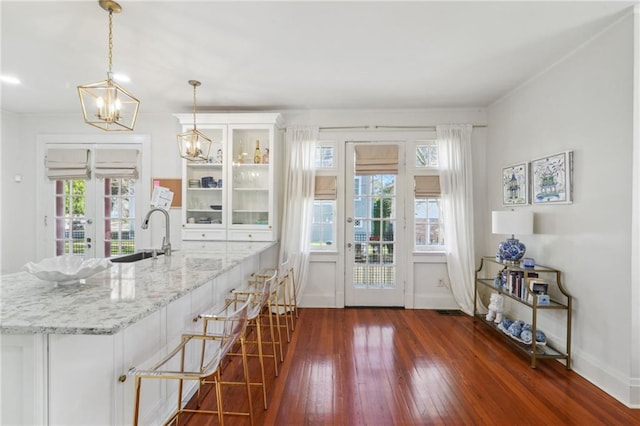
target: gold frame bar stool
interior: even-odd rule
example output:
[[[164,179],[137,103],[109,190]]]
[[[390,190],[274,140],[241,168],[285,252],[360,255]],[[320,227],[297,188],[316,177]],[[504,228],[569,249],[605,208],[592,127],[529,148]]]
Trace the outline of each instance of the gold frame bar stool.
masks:
[[[129,371],[129,375],[135,375],[135,389],[134,426],[139,424],[140,397],[143,380],[153,379],[178,380],[177,408],[165,424],[165,426],[178,419],[181,413],[216,414],[220,425],[224,425],[224,414],[233,415],[248,416],[253,426],[253,415],[247,358],[244,339],[248,318],[249,310],[255,298],[251,295],[234,311],[227,314],[225,309],[215,314],[211,314],[209,318],[220,322],[215,332],[183,334],[179,345],[172,350],[160,361],[149,369],[133,369]],[[248,413],[240,412],[224,412],[222,405],[222,386],[221,375],[222,361],[236,343],[240,344],[247,397],[249,409]],[[217,410],[200,410],[202,385],[212,383],[216,393]],[[183,384],[185,380],[198,382],[198,388],[197,393],[198,399],[196,408],[187,408],[183,403]]]
[[[277,275],[274,273],[271,277],[259,278],[256,280],[250,280],[245,287],[232,290],[232,298],[227,299],[227,305],[234,308],[252,295],[254,300],[249,310],[248,317],[248,321],[245,342],[249,348],[255,345],[258,354],[247,351],[247,357],[257,357],[259,361],[261,380],[260,382],[250,382],[251,385],[262,387],[264,409],[267,410],[267,396],[265,375],[264,360],[265,357],[272,357],[274,361],[275,376],[278,376],[278,368],[277,353],[272,315],[269,315],[269,332],[270,338],[266,343],[271,343],[271,354],[265,354],[263,350],[263,340],[262,327],[264,326],[262,322],[263,312],[267,311],[273,288],[276,284]],[[250,329],[255,329],[256,335],[254,340],[249,340]],[[229,355],[241,355],[238,353],[234,353],[230,352]],[[228,382],[228,384],[237,384],[237,382]],[[207,318],[201,315],[205,320],[205,328]]]
[[[289,259],[281,264],[275,271],[278,276],[278,284],[274,296],[275,313],[278,320],[282,315],[284,318],[284,324],[278,323],[278,331],[280,335],[280,326],[286,329],[287,342],[291,342],[291,334],[295,329],[295,320],[298,315],[297,307],[298,299],[294,273],[294,268],[289,265]],[[265,277],[275,272],[274,270],[269,269],[260,273],[258,277]],[[279,310],[282,305],[282,312]],[[283,361],[283,356],[280,360]]]

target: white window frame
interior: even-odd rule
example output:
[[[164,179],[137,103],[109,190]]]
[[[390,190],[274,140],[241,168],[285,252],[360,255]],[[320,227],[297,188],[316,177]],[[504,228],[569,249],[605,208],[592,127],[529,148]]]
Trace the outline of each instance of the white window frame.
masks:
[[[319,245],[315,245],[310,241],[309,250],[316,253],[337,252],[338,250],[338,233],[337,212],[338,204],[337,200],[314,200],[314,210],[316,202],[322,203],[333,202],[332,215],[332,244],[330,245],[323,244]],[[333,151],[333,164],[329,167],[316,167],[316,176],[334,176],[336,179],[336,184],[338,181],[339,163],[339,156],[338,145],[336,141],[325,141],[316,141],[316,149],[320,148],[331,148]],[[309,239],[311,239],[312,232],[310,230],[309,235]],[[314,159],[314,166],[316,163]]]
[[[336,141],[317,141],[316,146],[316,150],[324,148],[331,148],[333,152],[333,162],[332,166],[328,167],[320,166],[316,167],[316,171],[334,171],[329,175],[336,175],[338,171],[338,147]],[[314,166],[316,163],[314,158],[314,160]]]
[[[310,244],[310,251],[319,252],[336,251],[337,238],[337,234],[336,230],[337,226],[336,220],[337,214],[337,200],[314,200],[314,211],[316,207],[316,203],[326,204],[330,204],[332,208],[332,219],[331,224],[332,234],[331,238],[332,244],[328,245],[323,243],[319,244],[314,244],[317,242],[311,241]],[[320,226],[325,227],[321,223]]]
[[[409,198],[411,201],[409,209],[411,213],[409,217],[413,236],[411,244],[413,248],[413,253],[435,253],[442,254],[445,250],[445,244],[432,245],[428,244],[424,245],[416,245],[416,212],[415,210],[416,200],[413,183],[415,176],[428,176],[439,175],[439,171],[438,164],[430,164],[423,167],[416,165],[416,155],[418,147],[423,146],[432,146],[437,148],[437,142],[435,139],[414,140],[408,143],[407,156],[407,168],[408,178],[411,183],[408,189],[411,193]],[[443,230],[444,223],[441,216],[440,219],[440,225]],[[428,197],[427,200],[430,198],[440,198],[438,197]]]

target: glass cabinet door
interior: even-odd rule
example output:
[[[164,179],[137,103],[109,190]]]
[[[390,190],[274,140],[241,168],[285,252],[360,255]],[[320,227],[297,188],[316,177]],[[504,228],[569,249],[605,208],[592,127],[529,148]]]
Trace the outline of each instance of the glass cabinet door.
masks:
[[[185,193],[183,200],[183,209],[185,215],[183,224],[185,228],[193,228],[205,225],[225,225],[225,204],[224,189],[225,185],[224,148],[224,129],[203,129],[198,129],[213,141],[212,147],[207,162],[189,162],[183,159],[185,167],[183,189]]]
[[[232,162],[231,185],[231,208],[230,225],[249,228],[270,227],[272,219],[270,207],[272,203],[272,178],[270,157],[271,143],[273,139],[273,126],[246,126],[230,127],[231,155]]]

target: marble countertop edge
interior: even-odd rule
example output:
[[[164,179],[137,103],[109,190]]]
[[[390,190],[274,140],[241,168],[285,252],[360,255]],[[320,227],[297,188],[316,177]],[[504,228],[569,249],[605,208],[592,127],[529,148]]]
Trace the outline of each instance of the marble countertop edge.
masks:
[[[132,325],[229,271],[250,257],[263,252],[277,243],[212,242],[208,243],[199,242],[175,253],[170,257],[160,257],[132,263],[116,263],[109,269],[87,278],[84,282],[66,285],[56,285],[39,279],[25,272],[7,274],[0,277],[0,334],[27,335],[43,334],[82,335],[112,335]]]

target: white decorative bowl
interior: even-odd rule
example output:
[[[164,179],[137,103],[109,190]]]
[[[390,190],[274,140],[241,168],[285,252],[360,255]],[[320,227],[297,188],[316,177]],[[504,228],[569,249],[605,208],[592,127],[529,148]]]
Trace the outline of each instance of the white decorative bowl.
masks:
[[[30,262],[24,265],[23,269],[27,272],[43,280],[64,284],[73,283],[107,269],[112,266],[112,262],[108,259],[103,259],[95,258],[84,260],[78,256],[70,255],[56,256],[58,257],[47,258],[38,263]]]

